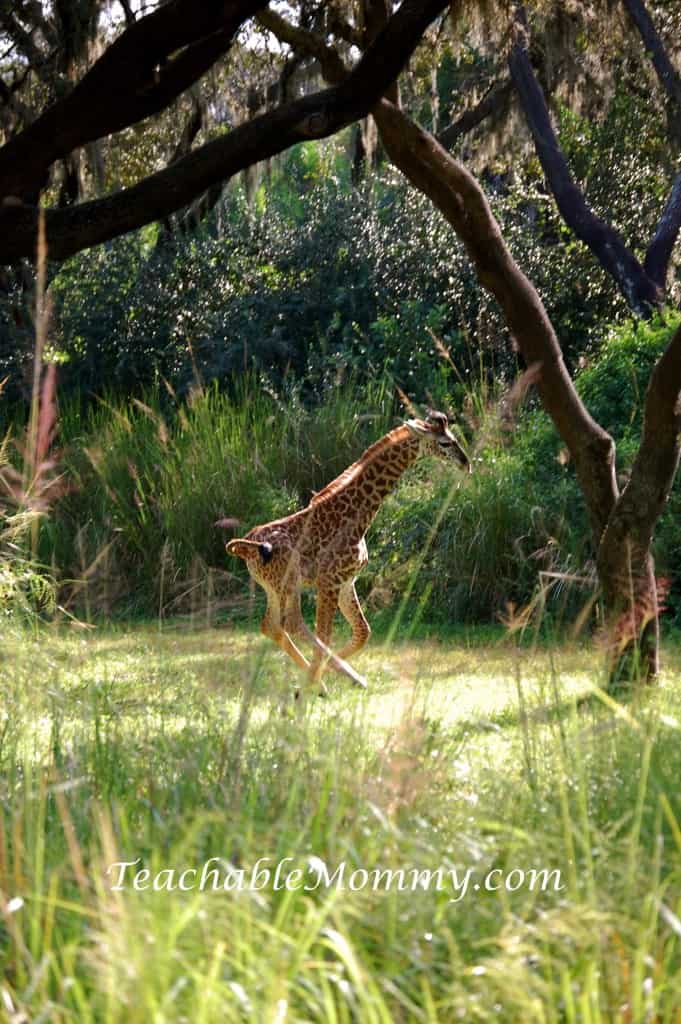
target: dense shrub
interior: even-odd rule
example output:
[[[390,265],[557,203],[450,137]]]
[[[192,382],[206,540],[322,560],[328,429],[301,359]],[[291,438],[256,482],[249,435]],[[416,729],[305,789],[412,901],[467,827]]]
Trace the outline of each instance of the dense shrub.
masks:
[[[465,252],[452,231],[427,198],[405,185],[391,168],[355,189],[331,165],[309,171],[313,150],[308,144],[288,154],[283,169],[258,191],[251,207],[240,188],[229,192],[220,211],[195,237],[156,238],[154,228],[112,243],[91,254],[76,256],[59,271],[53,283],[59,326],[58,347],[69,359],[63,384],[72,390],[134,394],[164,378],[184,394],[199,380],[224,382],[254,366],[279,381],[290,372],[306,381],[308,392],[351,371],[361,380],[388,371],[406,391],[419,397],[437,384],[440,372],[430,329],[445,340],[462,375],[476,373],[480,351],[485,352],[485,366],[498,377],[512,374],[515,360],[503,320],[493,300],[479,288]],[[601,324],[624,311],[613,286],[588,252],[564,229],[538,179],[495,175],[484,182],[514,254],[538,288],[557,327],[570,362],[588,347]]]
[[[587,512],[563,445],[548,416],[537,408],[524,413],[510,440],[496,433],[480,451],[473,478],[462,483],[436,472],[434,488],[413,480],[386,503],[378,519],[376,534],[382,567],[374,584],[378,601],[402,593],[407,582],[416,599],[424,601],[424,614],[430,618],[481,620],[503,613],[506,605],[548,600],[549,611],[570,620],[587,599],[593,577],[591,536]],[[639,442],[645,390],[652,369],[680,320],[675,313],[646,324],[630,322],[608,335],[597,358],[585,363],[576,378],[578,390],[592,414],[612,435],[617,444],[619,481],[622,486]],[[671,579],[670,610],[676,614],[681,607],[681,482],[677,479],[668,507],[659,523],[654,544],[658,573]]]

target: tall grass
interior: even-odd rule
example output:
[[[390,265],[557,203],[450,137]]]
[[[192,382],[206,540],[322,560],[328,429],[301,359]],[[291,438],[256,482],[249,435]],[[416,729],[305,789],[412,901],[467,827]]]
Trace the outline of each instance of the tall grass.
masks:
[[[65,492],[64,476],[59,472],[53,447],[57,420],[56,369],[54,365],[44,366],[43,361],[49,323],[50,303],[46,296],[46,249],[44,216],[39,217],[35,322],[35,343],[32,388],[27,423],[14,431],[8,426],[0,443],[0,616],[36,621],[39,611],[54,612],[57,592],[56,581],[46,565],[39,563],[37,551],[40,523],[54,501]],[[0,383],[0,397],[7,382],[7,378]]]
[[[681,997],[681,802],[679,798],[681,690],[678,661],[660,691],[626,710],[597,694],[593,664],[581,654],[511,655],[509,650],[399,646],[366,658],[374,691],[362,696],[337,681],[330,700],[292,709],[290,668],[248,635],[210,631],[162,635],[148,629],[130,634],[103,633],[98,641],[54,635],[38,645],[18,636],[1,671],[6,713],[0,748],[0,899],[4,922],[0,954],[0,995],[6,1019],[63,1021],[434,1022],[470,1021],[676,1024]],[[111,863],[136,860],[152,873],[198,867],[213,856],[219,868],[250,869],[263,856],[303,870],[313,857],[348,870],[470,868],[478,880],[490,869],[560,869],[565,889],[475,892],[454,903],[450,893],[431,888],[275,890],[271,883],[253,891],[115,890]],[[396,681],[381,668],[387,654],[400,674]]]
[[[299,385],[277,394],[265,383],[248,375],[230,395],[213,388],[197,391],[187,404],[163,391],[133,401],[106,400],[84,413],[74,404],[61,410],[61,441],[70,490],[41,528],[40,556],[60,574],[62,603],[87,618],[112,614],[164,615],[202,609],[210,620],[221,608],[237,614],[247,594],[243,566],[225,558],[224,542],[254,525],[292,512],[406,415],[385,378],[360,391],[349,381],[312,401],[302,399]],[[395,495],[385,502],[369,535],[371,561],[359,584],[376,607],[396,607],[403,599],[407,581],[410,599],[427,619],[493,620],[509,601],[527,603],[540,584],[542,571],[561,577],[580,575],[585,543],[573,524],[572,492],[546,509],[540,485],[524,472],[521,457],[509,446],[510,432],[500,420],[498,398],[480,393],[461,424],[476,460],[474,476],[465,479],[431,460],[412,470]],[[446,394],[438,399],[449,408]]]
[[[392,426],[393,396],[384,381],[360,394],[350,385],[331,391],[325,402],[306,408],[294,387],[283,396],[247,376],[231,396],[212,388],[198,392],[188,404],[177,404],[157,394],[127,404],[104,401],[83,416],[75,406],[64,410],[62,425],[67,470],[75,486],[43,531],[41,551],[74,580],[73,597],[89,600],[95,611],[109,611],[117,603],[146,612],[186,608],[190,599],[204,605],[210,588],[229,593],[231,572],[240,568],[226,563],[223,543],[237,532],[289,512],[360,455],[366,446]]]

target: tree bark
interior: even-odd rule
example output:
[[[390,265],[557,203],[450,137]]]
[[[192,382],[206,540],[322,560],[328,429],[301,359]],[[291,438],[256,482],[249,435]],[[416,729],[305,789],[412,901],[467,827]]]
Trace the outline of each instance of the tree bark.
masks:
[[[509,57],[509,67],[519,100],[532,135],[544,174],[564,221],[591,250],[603,267],[614,279],[632,311],[642,317],[648,317],[662,305],[668,269],[673,249],[681,227],[681,172],[676,178],[642,264],[611,225],[595,215],[588,205],[583,193],[574,180],[553,128],[544,95],[534,72],[527,47],[528,26],[524,8],[521,3],[516,10],[515,39]],[[681,105],[681,80],[673,68],[643,4],[638,0],[623,0],[647,47],[651,52],[657,73],[671,100]]]
[[[385,99],[373,109],[385,149],[393,162],[415,186],[428,195],[462,240],[474,264],[480,284],[495,296],[502,308],[511,331],[528,365],[539,367],[538,388],[542,401],[570,452],[588,507],[594,535],[600,537],[618,496],[614,470],[614,441],[591,417],[579,397],[563,361],[562,352],[547,313],[536,290],[514,261],[482,190],[473,176],[431,136]]]
[[[234,34],[242,23],[264,6],[267,0],[210,0],[197,6],[192,0],[173,0],[132,25],[111,45],[68,95],[50,106],[25,130],[0,149],[0,195],[32,199],[43,188],[50,165],[82,145],[118,131],[166,108],[177,96],[191,85],[229,48]]]
[[[681,327],[679,327],[653,371],[647,390],[641,443],[632,467],[630,477],[609,519],[597,549],[597,567],[606,609],[606,638],[612,678],[617,679],[624,669],[628,674],[635,670],[644,678],[653,678],[658,672],[659,613],[658,592],[651,549],[655,526],[666,505],[677,470],[681,448]]]
[[[630,18],[640,35],[646,51],[651,56],[652,62],[660,82],[669,98],[681,109],[681,77],[675,69],[666,52],[664,45],[642,0],[623,0],[623,4]]]
[[[437,137],[439,142],[447,149],[451,149],[459,139],[481,123],[489,116],[497,113],[506,107],[510,95],[512,91],[512,83],[509,78],[494,84],[477,104],[465,111],[460,117],[438,133]]]

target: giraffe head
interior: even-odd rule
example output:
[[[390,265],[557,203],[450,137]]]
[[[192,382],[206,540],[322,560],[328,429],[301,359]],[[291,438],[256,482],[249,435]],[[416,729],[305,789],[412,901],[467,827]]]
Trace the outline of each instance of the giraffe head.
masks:
[[[441,412],[430,410],[427,415],[425,420],[411,419],[406,421],[406,425],[412,434],[420,440],[422,455],[433,455],[453,461],[460,467],[470,473],[471,467],[469,459],[449,429],[447,416]]]

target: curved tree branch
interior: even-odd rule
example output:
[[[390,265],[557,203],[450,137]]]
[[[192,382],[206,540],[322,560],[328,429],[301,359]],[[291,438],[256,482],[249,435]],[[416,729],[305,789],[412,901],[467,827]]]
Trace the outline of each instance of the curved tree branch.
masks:
[[[429,196],[462,240],[474,264],[480,283],[496,297],[504,312],[507,322],[528,365],[539,367],[538,387],[542,401],[571,453],[589,510],[596,543],[617,501],[618,493],[614,470],[614,444],[609,435],[592,419],[578,395],[563,361],[561,349],[546,311],[536,290],[514,261],[482,190],[473,176],[444,149],[433,136],[422,129],[388,101],[383,100],[372,110],[386,150],[393,162],[417,188]]]
[[[621,547],[625,537],[632,538],[646,551],[651,543],[655,523],[665,507],[678,466],[681,449],[681,327],[679,327],[652,372],[646,395],[641,443],[632,467],[631,474],[603,537],[601,563],[606,566],[611,559],[614,565],[621,561]]]
[[[295,51],[317,59],[324,79],[330,84],[336,84],[344,80],[347,74],[347,68],[336,50],[332,47],[328,46],[320,36],[309,30],[292,24],[275,11],[268,9],[256,16],[259,24],[270,31],[281,42],[287,43]]]
[[[228,49],[234,34],[241,24],[266,4],[267,0],[209,0],[197,5],[194,0],[173,0],[131,25],[105,52],[68,95],[51,106],[23,132],[0,149],[0,196],[32,197],[43,185],[50,165],[79,146],[118,131],[164,109],[182,92],[192,84]]]
[[[645,49],[651,56],[652,62],[661,84],[670,99],[681,109],[681,78],[669,59],[664,45],[642,0],[621,0],[633,24],[639,32]]]
[[[507,78],[499,82],[494,83],[478,103],[466,111],[455,121],[438,133],[438,140],[446,149],[451,149],[460,138],[472,130],[490,115],[502,109],[506,104],[513,88],[511,80]]]
[[[122,192],[63,210],[47,210],[45,216],[49,258],[62,259],[82,249],[107,240],[161,218],[185,206],[205,189],[254,163],[272,156],[305,139],[325,137],[366,114],[377,100],[389,87],[416,47],[425,28],[446,5],[447,0],[403,0],[402,4],[348,77],[339,85],[277,108],[204,145],[170,166]],[[0,205],[0,262],[11,262],[22,256],[33,256],[39,211],[34,207],[13,200]]]
[[[644,268],[649,277],[661,290],[665,288],[667,274],[673,250],[681,228],[681,170],[676,176],[672,189],[646,253],[644,264]]]
[[[509,67],[516,90],[533,138],[538,156],[562,217],[578,238],[588,246],[602,265],[613,277],[632,310],[645,317],[661,303],[660,287],[650,277],[616,231],[593,213],[573,178],[552,126],[544,95],[534,73],[526,45],[526,20],[522,5],[518,10],[515,41],[509,56]]]
[[[648,275],[660,288],[664,288],[670,259],[681,225],[681,170],[675,180],[669,197],[647,250],[644,267]],[[657,31],[646,7],[642,0],[622,0],[633,24],[639,33],[646,51],[650,56],[659,80],[669,99],[681,111],[681,78],[669,59],[663,42]]]

